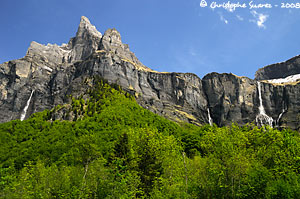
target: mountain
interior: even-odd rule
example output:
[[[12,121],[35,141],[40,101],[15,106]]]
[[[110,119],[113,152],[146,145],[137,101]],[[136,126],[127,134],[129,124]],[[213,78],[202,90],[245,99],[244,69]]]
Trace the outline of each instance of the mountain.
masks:
[[[125,198],[155,198],[159,199],[178,198],[213,198],[217,199],[230,198],[299,198],[300,190],[299,182],[300,178],[299,156],[300,148],[300,136],[298,132],[287,129],[278,130],[267,126],[262,128],[252,125],[238,126],[234,124],[230,126],[222,127],[206,125],[198,126],[186,123],[179,124],[166,119],[143,108],[137,104],[135,98],[115,84],[109,84],[103,79],[96,77],[85,81],[82,86],[86,87],[90,97],[84,100],[84,95],[77,98],[72,98],[71,104],[58,105],[54,109],[36,113],[24,121],[16,120],[0,124],[0,198],[80,198],[84,199]],[[57,116],[68,117],[75,121],[63,120],[50,120]]]
[[[61,46],[48,44],[47,46],[32,42],[24,58],[7,62],[0,65],[0,121],[0,198],[172,198],[298,198],[300,194],[300,164],[299,160],[300,146],[300,133],[287,129],[278,129],[267,126],[259,128],[253,124],[241,125],[248,123],[255,123],[259,126],[266,125],[298,129],[299,74],[273,79],[255,80],[230,74],[210,73],[202,79],[193,74],[156,72],[143,65],[129,49],[128,45],[122,43],[120,34],[114,29],[109,29],[102,36],[86,17],[82,17],[76,36]],[[201,125],[214,122],[218,125]]]
[[[154,71],[141,63],[127,45],[122,43],[120,33],[114,29],[108,29],[102,36],[86,17],[82,17],[75,37],[70,39],[68,43],[60,46],[48,44],[47,46],[32,42],[24,58],[7,62],[0,65],[0,123],[18,119],[24,120],[34,113],[53,108],[57,105],[70,102],[70,96],[78,97],[85,94],[87,87],[82,83],[98,75],[112,83],[120,85],[124,90],[135,96],[137,101],[141,106],[167,118],[179,122],[188,122],[198,125],[213,122],[220,126],[225,126],[235,122],[241,125],[248,123],[255,123],[260,126],[266,124],[279,127],[288,127],[299,130],[300,126],[298,113],[300,109],[300,86],[295,78],[285,81],[272,81],[268,79],[281,78],[297,74],[298,62],[296,58],[280,65],[283,71],[275,75],[271,75],[272,68],[277,68],[271,66],[258,70],[255,80],[245,77],[240,77],[233,74],[226,74],[210,73],[202,79],[191,73],[175,73]],[[65,119],[58,115],[55,119]]]

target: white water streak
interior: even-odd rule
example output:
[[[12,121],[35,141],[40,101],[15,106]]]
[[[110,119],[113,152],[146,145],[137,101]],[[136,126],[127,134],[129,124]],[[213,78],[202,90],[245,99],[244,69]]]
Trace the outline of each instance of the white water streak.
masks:
[[[259,100],[260,105],[259,106],[259,113],[256,117],[256,124],[261,124],[259,125],[264,126],[266,124],[272,127],[273,127],[273,118],[268,116],[265,111],[265,110],[263,106],[261,91],[261,84],[258,80],[257,84],[258,88]]]
[[[285,109],[284,108],[278,117],[278,119],[276,121],[277,126],[279,126],[280,119],[281,119],[283,114],[285,113]]]
[[[25,106],[20,118],[21,122],[22,121],[25,119],[27,111],[29,107],[32,96],[34,92],[34,90],[32,90],[31,94],[28,100],[27,101],[26,106]]]
[[[208,116],[210,126],[214,125],[213,124],[213,121],[211,117],[209,108],[207,108]]]

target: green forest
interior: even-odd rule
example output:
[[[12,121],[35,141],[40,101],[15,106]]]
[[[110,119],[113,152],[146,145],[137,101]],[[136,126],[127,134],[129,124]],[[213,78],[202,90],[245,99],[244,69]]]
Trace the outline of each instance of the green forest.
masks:
[[[221,127],[206,125],[200,126],[184,123],[175,123],[157,115],[143,108],[137,104],[134,97],[124,91],[118,85],[111,85],[104,81],[97,79],[88,91],[88,98],[83,96],[75,97],[70,96],[70,104],[58,106],[53,109],[34,114],[28,119],[23,121],[17,120],[6,123],[0,124],[0,198],[16,199],[47,198],[179,198],[300,198],[300,138],[298,132],[286,129],[279,130],[268,127],[259,128],[251,124],[242,127],[234,124],[228,127]],[[60,111],[66,116],[72,115],[72,120],[52,120],[54,114]]]

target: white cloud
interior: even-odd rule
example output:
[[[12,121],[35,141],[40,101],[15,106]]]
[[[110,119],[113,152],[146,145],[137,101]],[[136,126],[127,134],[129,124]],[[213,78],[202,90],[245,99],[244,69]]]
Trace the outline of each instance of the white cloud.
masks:
[[[226,24],[228,24],[228,20],[226,20],[222,14],[223,13],[218,12],[220,13],[218,13],[220,17],[220,20],[224,22]]]
[[[235,11],[235,9],[233,7],[229,6],[224,8],[229,12],[231,12],[231,13]]]
[[[255,10],[251,11],[251,13],[255,19],[254,21],[253,19],[248,21],[256,23],[259,28],[264,28],[265,30],[266,26],[264,24],[269,16],[270,15],[265,15],[261,13],[257,13]]]
[[[243,21],[245,19],[239,15],[236,15],[237,19],[241,21]]]
[[[221,15],[220,17],[221,21],[222,21],[226,24],[228,24],[228,20],[227,20]]]

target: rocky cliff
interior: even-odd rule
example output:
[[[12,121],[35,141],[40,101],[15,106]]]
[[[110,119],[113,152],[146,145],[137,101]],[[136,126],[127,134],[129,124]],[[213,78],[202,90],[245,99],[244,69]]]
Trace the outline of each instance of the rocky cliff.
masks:
[[[212,121],[220,126],[228,125],[234,122],[239,124],[254,123],[260,125],[268,123],[274,126],[283,127],[290,127],[294,129],[299,129],[300,91],[300,86],[297,82],[289,83],[275,83],[263,80],[259,85],[255,80],[230,74],[224,74],[212,73],[207,75],[202,79],[191,73],[171,73],[154,71],[142,64],[130,50],[128,45],[122,43],[120,33],[114,29],[109,29],[102,35],[89,21],[86,17],[82,17],[75,37],[67,43],[60,46],[48,44],[47,46],[32,42],[24,58],[7,62],[0,65],[0,123],[16,119],[26,119],[33,113],[52,108],[57,105],[67,103],[70,99],[68,95],[79,96],[86,92],[87,87],[82,83],[88,78],[100,76],[112,83],[119,84],[127,91],[135,95],[138,103],[144,107],[171,120],[188,122],[200,125]],[[268,75],[258,77],[259,80]],[[259,72],[256,74],[264,74]]]
[[[285,78],[292,75],[300,74],[300,55],[297,56],[292,58],[284,62],[274,64],[266,66],[262,68],[261,68],[256,72],[255,77],[256,80],[267,80],[272,79]]]

